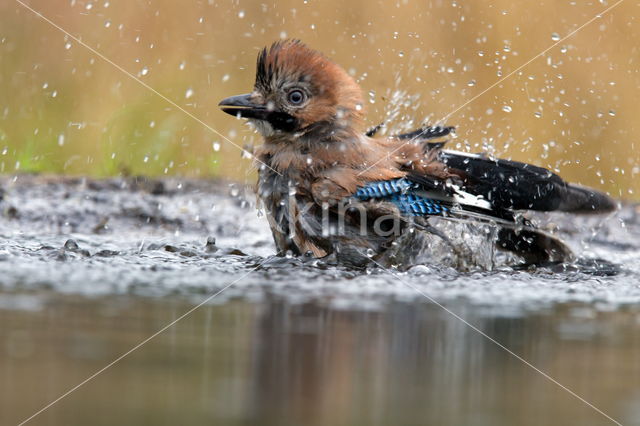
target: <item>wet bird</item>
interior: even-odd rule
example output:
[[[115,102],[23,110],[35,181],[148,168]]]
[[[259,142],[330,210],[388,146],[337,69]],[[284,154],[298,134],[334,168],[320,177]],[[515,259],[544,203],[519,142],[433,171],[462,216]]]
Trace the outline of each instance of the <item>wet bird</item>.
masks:
[[[608,196],[594,190],[567,183],[557,175],[543,168],[519,162],[446,150],[442,139],[454,132],[452,127],[425,127],[405,134],[376,138],[377,127],[366,132],[364,121],[364,104],[361,89],[351,76],[328,58],[297,40],[278,41],[258,54],[255,87],[251,93],[227,98],[219,103],[224,112],[250,121],[265,140],[255,153],[259,174],[257,193],[265,208],[278,252],[317,257],[333,256],[349,264],[362,265],[372,262],[388,265],[406,264],[430,258],[438,248],[455,265],[468,262],[476,250],[466,242],[478,237],[501,251],[510,253],[524,265],[570,261],[573,257],[571,251],[561,240],[539,229],[523,215],[523,211],[556,211],[574,213],[600,213],[614,211],[615,203]]]

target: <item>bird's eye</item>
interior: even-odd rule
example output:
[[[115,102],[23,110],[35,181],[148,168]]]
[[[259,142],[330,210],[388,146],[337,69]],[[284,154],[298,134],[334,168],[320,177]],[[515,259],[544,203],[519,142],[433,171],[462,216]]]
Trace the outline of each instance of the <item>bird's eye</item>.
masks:
[[[287,98],[288,96],[288,101],[293,105],[299,105],[303,103],[305,99],[305,95],[303,91],[297,89],[289,92]]]

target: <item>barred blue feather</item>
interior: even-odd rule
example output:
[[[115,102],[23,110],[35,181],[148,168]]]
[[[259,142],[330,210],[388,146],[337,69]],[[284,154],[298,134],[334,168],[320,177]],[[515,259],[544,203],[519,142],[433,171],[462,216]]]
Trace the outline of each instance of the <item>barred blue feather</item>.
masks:
[[[358,189],[354,195],[357,198],[363,201],[368,199],[385,198],[392,195],[406,192],[412,188],[418,187],[413,183],[404,178],[400,178],[384,181],[380,181],[372,182]]]
[[[397,206],[402,214],[412,216],[441,215],[448,212],[448,208],[440,204],[440,202],[413,194],[396,194],[387,199]]]
[[[362,201],[374,199],[387,201],[392,203],[397,206],[401,213],[410,216],[441,215],[449,211],[447,207],[442,205],[439,201],[420,196],[412,192],[413,189],[417,189],[418,185],[409,181],[405,178],[393,179],[394,180],[372,182],[359,188],[353,196]]]

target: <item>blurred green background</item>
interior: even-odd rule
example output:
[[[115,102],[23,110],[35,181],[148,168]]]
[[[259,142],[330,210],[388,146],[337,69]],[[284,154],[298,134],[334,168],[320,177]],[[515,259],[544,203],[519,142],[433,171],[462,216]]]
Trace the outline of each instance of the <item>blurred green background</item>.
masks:
[[[249,91],[253,83],[255,57],[259,48],[283,37],[299,38],[330,56],[359,80],[368,100],[368,124],[389,120],[390,132],[427,122],[434,123],[615,3],[536,0],[529,2],[498,1],[478,2],[437,1],[212,1],[124,1],[30,0],[29,5],[213,127],[240,146],[258,144],[260,139],[238,121],[218,110],[217,102],[224,97]],[[0,1],[0,173],[39,172],[105,176],[121,174],[220,176],[252,182],[251,159],[241,157],[241,151],[85,48],[13,0]],[[458,137],[451,144],[472,151],[486,150],[508,157],[550,167],[572,181],[601,188],[620,198],[638,199],[640,170],[639,135],[640,96],[638,2],[623,2],[447,119],[447,124],[457,126]]]

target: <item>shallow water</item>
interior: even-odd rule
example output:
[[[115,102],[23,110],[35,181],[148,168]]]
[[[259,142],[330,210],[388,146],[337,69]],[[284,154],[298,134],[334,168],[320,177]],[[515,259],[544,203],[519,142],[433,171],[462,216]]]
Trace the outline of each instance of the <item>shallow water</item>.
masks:
[[[0,424],[16,424],[203,301],[200,308],[31,421],[35,424],[258,424],[607,424],[606,418],[467,326],[453,312],[624,424],[640,424],[640,338],[640,222],[637,206],[626,205],[611,217],[546,217],[565,231],[564,237],[583,258],[600,258],[615,262],[621,271],[611,277],[590,266],[522,271],[503,270],[462,274],[447,268],[420,265],[405,272],[357,271],[308,260],[269,257],[275,252],[265,219],[257,216],[250,191],[239,185],[221,182],[135,179],[99,181],[21,176],[4,179],[0,226],[0,366],[3,378],[0,390]]]

